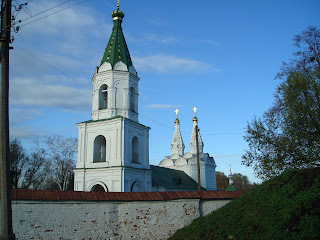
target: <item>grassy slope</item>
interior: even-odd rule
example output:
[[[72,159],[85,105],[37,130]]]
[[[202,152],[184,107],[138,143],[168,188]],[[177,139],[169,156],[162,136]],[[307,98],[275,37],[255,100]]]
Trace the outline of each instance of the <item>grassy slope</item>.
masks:
[[[256,187],[248,193],[205,217],[194,220],[191,225],[177,231],[171,239],[265,239],[269,240],[284,239],[320,239],[320,168],[286,171],[281,175],[263,183],[262,185]]]

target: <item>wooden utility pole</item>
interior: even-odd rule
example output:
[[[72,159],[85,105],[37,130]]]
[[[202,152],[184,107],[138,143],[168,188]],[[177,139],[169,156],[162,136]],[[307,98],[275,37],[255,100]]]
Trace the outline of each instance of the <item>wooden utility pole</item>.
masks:
[[[198,181],[198,191],[201,191],[201,183],[200,168],[200,163],[199,150],[198,135],[199,130],[197,124],[195,128],[196,132],[196,142],[197,158],[197,165]]]
[[[9,147],[9,49],[11,26],[11,0],[2,0],[1,5],[1,35],[0,39],[1,49],[1,102],[0,131],[0,151],[1,155],[0,164],[0,174],[1,210],[1,231],[0,240],[11,240],[15,239],[15,235],[13,234],[12,221],[11,192],[11,177],[10,170]]]

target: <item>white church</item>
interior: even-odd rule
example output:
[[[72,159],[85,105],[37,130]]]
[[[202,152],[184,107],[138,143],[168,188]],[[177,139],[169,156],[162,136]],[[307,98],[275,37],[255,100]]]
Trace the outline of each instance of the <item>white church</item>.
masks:
[[[139,123],[138,115],[139,77],[133,65],[123,33],[121,24],[125,14],[120,10],[118,5],[117,9],[112,12],[114,26],[100,65],[96,69],[92,79],[93,83],[92,108],[92,120],[78,123],[79,131],[78,159],[74,172],[75,176],[74,185],[74,191],[95,191],[128,192],[168,191],[191,190],[197,190],[197,168],[195,128],[198,123],[195,111],[191,140],[189,145],[190,152],[184,153],[185,146],[183,142],[180,130],[180,122],[176,111],[175,130],[173,140],[171,145],[172,155],[164,158],[157,167],[149,164],[149,127]],[[216,184],[215,161],[208,153],[203,153],[203,144],[200,134],[198,140],[200,158],[201,188],[208,190],[217,190]]]

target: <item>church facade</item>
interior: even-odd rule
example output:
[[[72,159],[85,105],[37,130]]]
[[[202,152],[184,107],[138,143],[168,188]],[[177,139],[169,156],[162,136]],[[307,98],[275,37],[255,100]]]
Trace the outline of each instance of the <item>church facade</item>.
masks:
[[[216,181],[216,167],[215,160],[208,153],[204,153],[203,150],[204,144],[201,137],[199,130],[196,138],[196,132],[198,129],[198,120],[196,116],[196,108],[194,108],[193,128],[192,130],[191,139],[189,144],[190,152],[184,153],[185,146],[182,137],[180,129],[180,121],[178,118],[178,110],[176,110],[175,130],[173,140],[171,146],[172,153],[170,156],[166,156],[159,164],[160,167],[169,168],[183,171],[196,182],[198,182],[197,161],[197,146],[198,148],[200,164],[200,183],[202,188],[209,190],[217,190]],[[198,145],[196,140],[198,136]]]
[[[123,34],[121,25],[124,14],[119,8],[112,13],[114,24],[111,35],[101,62],[97,68],[92,79],[93,83],[92,112],[92,119],[84,122],[78,123],[79,131],[78,161],[74,171],[75,177],[74,190],[79,191],[107,191],[118,192],[141,191],[151,191],[151,172],[149,162],[149,132],[150,128],[139,123],[138,116],[138,95],[139,77],[132,63],[128,48]]]
[[[122,21],[125,14],[120,10],[118,5],[117,9],[112,12],[114,26],[109,40],[100,64],[96,69],[92,79],[93,84],[92,105],[92,119],[77,124],[79,129],[78,144],[78,158],[74,174],[74,191],[81,191],[135,192],[197,190],[197,157],[196,128],[199,120],[194,115],[193,122],[193,129],[190,144],[190,152],[184,153],[184,145],[180,130],[180,121],[176,115],[174,138],[171,146],[172,154],[161,161],[160,166],[149,166],[149,127],[139,123],[138,115],[139,77],[132,63],[130,55],[122,30]],[[201,187],[208,190],[216,190],[215,160],[203,151],[203,142],[199,134],[198,146],[200,157],[201,179]]]

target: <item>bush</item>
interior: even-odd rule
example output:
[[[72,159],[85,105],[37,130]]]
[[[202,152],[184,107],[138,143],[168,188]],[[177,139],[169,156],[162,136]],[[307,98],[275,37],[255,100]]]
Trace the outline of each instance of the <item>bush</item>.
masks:
[[[194,220],[191,225],[177,231],[171,239],[269,239],[320,239],[320,168],[311,168],[299,170],[289,170],[277,177],[265,182],[240,198],[234,200],[225,206],[213,212],[207,216]]]

